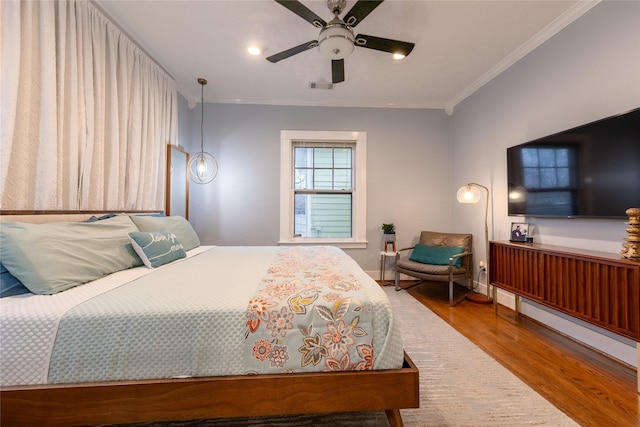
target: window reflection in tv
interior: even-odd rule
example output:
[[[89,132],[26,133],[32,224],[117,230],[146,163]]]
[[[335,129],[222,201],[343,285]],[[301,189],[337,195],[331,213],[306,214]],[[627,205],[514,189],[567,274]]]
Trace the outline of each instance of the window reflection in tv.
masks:
[[[623,114],[594,122],[516,146],[507,149],[508,197],[508,214],[536,217],[583,217],[626,218],[625,211],[631,207],[640,207],[640,108]]]

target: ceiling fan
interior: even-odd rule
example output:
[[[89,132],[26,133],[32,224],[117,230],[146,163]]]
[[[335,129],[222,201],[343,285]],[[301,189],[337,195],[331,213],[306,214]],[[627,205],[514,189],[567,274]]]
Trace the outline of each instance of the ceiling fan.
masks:
[[[406,56],[410,54],[415,45],[414,43],[405,42],[361,34],[354,36],[353,29],[384,0],[358,0],[342,20],[339,16],[346,4],[346,0],[327,0],[327,6],[334,15],[333,19],[327,23],[313,12],[297,0],[275,0],[275,1],[321,30],[317,40],[312,40],[266,58],[270,62],[275,63],[317,46],[322,54],[332,60],[332,83],[344,82],[344,58],[351,54],[355,46]]]

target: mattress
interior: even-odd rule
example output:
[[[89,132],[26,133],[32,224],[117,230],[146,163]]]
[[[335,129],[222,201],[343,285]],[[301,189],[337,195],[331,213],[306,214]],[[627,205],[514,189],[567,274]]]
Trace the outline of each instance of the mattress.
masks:
[[[53,295],[21,295],[0,299],[2,357],[0,361],[0,381],[3,386],[17,385],[233,375],[256,373],[256,368],[247,364],[248,302],[265,291],[259,288],[277,281],[283,254],[302,249],[275,247],[200,247],[188,252],[187,258],[155,269],[140,267],[116,273],[90,283]],[[402,366],[402,341],[388,301],[382,289],[344,252],[331,247],[331,262],[312,253],[311,257],[323,260],[317,265],[336,264],[359,290],[353,300],[367,299],[355,305],[359,319],[369,319],[359,325],[372,349],[371,362],[373,369],[394,369]],[[301,271],[295,280],[313,282],[323,275],[319,271]],[[319,327],[296,323],[294,327],[312,337]],[[346,297],[330,306],[341,315]],[[310,363],[311,367],[319,371],[327,370],[326,365]],[[284,367],[284,372],[301,372],[298,367]],[[345,283],[345,278],[335,277],[335,284]],[[281,343],[280,337],[271,337],[270,342]],[[364,323],[369,324],[370,330],[364,330]]]

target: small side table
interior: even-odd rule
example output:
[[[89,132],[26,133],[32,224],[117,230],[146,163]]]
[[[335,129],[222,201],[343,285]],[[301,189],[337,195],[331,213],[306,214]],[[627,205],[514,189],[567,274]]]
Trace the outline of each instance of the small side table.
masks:
[[[396,251],[390,252],[392,251],[381,251],[380,254],[380,277],[381,285],[384,286],[386,285],[385,280],[386,282],[385,272],[386,262],[387,258],[391,258],[395,259],[396,255]]]

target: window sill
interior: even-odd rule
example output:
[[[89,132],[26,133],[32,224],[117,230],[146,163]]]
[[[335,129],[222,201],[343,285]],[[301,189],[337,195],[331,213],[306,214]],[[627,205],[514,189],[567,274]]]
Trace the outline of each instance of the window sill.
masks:
[[[281,240],[277,243],[282,246],[305,245],[329,245],[338,247],[342,249],[366,249],[368,241],[343,240],[339,239],[323,238],[299,238],[297,239],[285,240]]]

